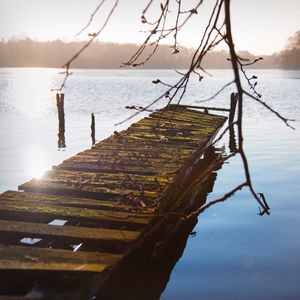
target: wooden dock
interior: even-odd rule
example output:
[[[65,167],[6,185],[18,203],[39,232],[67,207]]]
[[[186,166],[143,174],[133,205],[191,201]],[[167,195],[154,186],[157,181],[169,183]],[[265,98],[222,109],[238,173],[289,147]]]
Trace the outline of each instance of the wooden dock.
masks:
[[[163,216],[170,212],[181,211],[184,206],[183,200],[188,197],[182,197],[187,187],[188,179],[193,172],[201,173],[201,157],[203,150],[212,140],[227,118],[222,116],[209,114],[182,106],[177,107],[174,114],[174,105],[163,111],[157,111],[130,126],[127,130],[115,133],[108,138],[98,143],[88,150],[79,153],[50,170],[40,179],[34,179],[19,186],[19,191],[8,191],[0,195],[0,295],[15,293],[19,294],[26,293],[32,288],[32,284],[44,278],[56,278],[54,285],[61,280],[65,282],[72,281],[74,277],[83,278],[101,277],[102,282],[112,270],[121,264],[124,259],[151,230]]]

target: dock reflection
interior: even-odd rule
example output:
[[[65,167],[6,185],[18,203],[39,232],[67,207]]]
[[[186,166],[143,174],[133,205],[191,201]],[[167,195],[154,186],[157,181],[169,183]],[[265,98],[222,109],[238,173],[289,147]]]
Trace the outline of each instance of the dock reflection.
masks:
[[[114,271],[107,281],[102,285],[94,299],[110,300],[127,299],[136,300],[140,299],[155,300],[159,299],[167,285],[173,269],[183,254],[189,236],[194,235],[193,229],[198,222],[198,216],[185,220],[181,216],[171,215],[162,219],[159,226],[143,237],[138,245]],[[216,171],[222,167],[221,153],[211,146],[197,164],[185,182],[183,188],[185,192],[185,196],[183,200],[176,209],[188,214],[205,204],[208,194],[212,192],[217,175]],[[203,174],[204,169],[209,171],[203,180],[199,179],[199,174]],[[179,199],[181,195],[175,195]],[[213,167],[213,172],[209,170]]]
[[[208,194],[212,192],[217,175],[217,171],[222,165],[222,150],[211,147],[197,160],[193,159],[194,163],[193,168],[188,164],[176,181],[168,200],[169,206],[160,207],[160,214],[138,240],[134,240],[134,245],[129,240],[120,248],[120,244],[116,245],[113,240],[103,240],[86,236],[85,242],[74,244],[73,238],[63,237],[53,237],[36,233],[29,242],[34,242],[38,248],[44,248],[47,252],[49,248],[58,249],[68,249],[81,246],[78,252],[87,253],[97,251],[99,256],[103,253],[124,253],[125,257],[110,269],[102,273],[74,271],[67,270],[63,272],[55,271],[40,272],[34,270],[30,272],[23,270],[16,272],[12,270],[6,272],[4,276],[0,277],[1,294],[9,294],[13,291],[19,295],[26,295],[33,298],[34,294],[43,299],[83,300],[90,299],[114,300],[123,299],[144,299],[151,300],[158,299],[166,287],[173,269],[183,253],[189,236],[194,234],[193,229],[197,222],[197,216],[187,219],[182,218],[183,214],[188,214],[205,204]],[[69,222],[69,226],[77,226],[82,229],[86,226],[92,230],[93,224],[86,224],[79,217],[79,209],[83,207],[78,205],[79,198],[69,198],[63,201],[72,201],[69,205],[77,208],[78,216],[73,218],[75,223]],[[18,244],[24,233],[2,234],[2,239],[11,244]],[[56,225],[64,225],[68,219],[56,220],[49,222]],[[40,222],[38,218],[46,218],[45,212],[41,215],[34,215],[35,222]],[[97,200],[85,199],[95,206]],[[8,219],[12,217],[17,218],[18,214],[7,215]],[[28,214],[31,223],[33,218],[33,214]],[[124,227],[119,232],[124,235]],[[37,259],[31,255],[29,259]],[[164,211],[171,212],[165,214]],[[95,224],[95,228],[99,225]]]

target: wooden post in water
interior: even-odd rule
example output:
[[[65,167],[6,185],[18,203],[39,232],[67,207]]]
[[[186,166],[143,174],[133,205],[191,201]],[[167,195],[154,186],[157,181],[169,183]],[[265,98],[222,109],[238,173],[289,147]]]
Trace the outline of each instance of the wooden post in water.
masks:
[[[95,138],[95,118],[93,112],[91,115],[91,131],[92,145],[94,145],[96,141]]]
[[[233,122],[236,108],[237,101],[238,99],[238,95],[236,93],[232,93],[231,95],[230,104],[229,120],[229,124],[231,124]]]
[[[66,147],[65,140],[65,123],[64,104],[64,94],[62,93],[58,93],[56,94],[56,98],[58,113],[59,126],[58,135],[58,148],[64,148]]]
[[[236,93],[232,93],[231,96],[230,102],[230,106],[229,119],[228,118],[229,124],[229,148],[231,152],[235,152],[237,150],[237,146],[235,136],[234,126],[232,125],[231,125],[234,120],[234,118],[238,96]]]

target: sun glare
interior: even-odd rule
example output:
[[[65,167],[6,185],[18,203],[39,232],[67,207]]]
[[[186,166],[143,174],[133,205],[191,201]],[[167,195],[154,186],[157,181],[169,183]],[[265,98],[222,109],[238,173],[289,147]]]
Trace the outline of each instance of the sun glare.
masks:
[[[25,165],[26,175],[29,178],[33,178],[37,179],[41,178],[47,169],[49,169],[49,166],[47,162],[46,156],[44,152],[40,147],[36,146],[34,146],[28,151],[24,153],[25,157],[26,167]]]
[[[12,104],[16,110],[21,112],[25,114],[30,117],[39,117],[43,115],[49,108],[51,104],[51,84],[52,80],[53,70],[35,68],[16,69],[16,77],[14,81],[14,84],[11,89],[11,96]]]

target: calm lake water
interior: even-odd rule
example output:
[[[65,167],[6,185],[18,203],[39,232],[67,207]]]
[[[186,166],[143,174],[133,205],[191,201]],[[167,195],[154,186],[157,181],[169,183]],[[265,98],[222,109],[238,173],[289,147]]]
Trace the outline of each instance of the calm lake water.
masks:
[[[226,202],[212,207],[199,216],[198,223],[194,230],[198,234],[194,237],[190,237],[183,255],[177,263],[170,276],[169,282],[160,299],[244,300],[249,299],[300,299],[300,240],[299,236],[300,224],[300,154],[300,71],[264,70],[250,70],[249,74],[255,74],[260,79],[256,89],[263,95],[263,100],[286,116],[297,120],[292,124],[297,130],[291,130],[264,108],[250,99],[245,99],[245,146],[248,155],[253,182],[257,192],[264,193],[271,208],[271,216],[257,216],[258,206],[247,190],[243,190]],[[172,71],[154,70],[76,70],[69,79],[65,93],[66,135],[66,150],[57,150],[57,122],[55,94],[51,89],[59,86],[62,79],[56,69],[2,69],[0,71],[0,191],[16,189],[18,185],[34,177],[38,177],[45,171],[70,156],[91,146],[90,131],[90,114],[94,112],[96,120],[96,140],[102,140],[116,130],[121,131],[143,115],[117,127],[113,125],[127,117],[133,112],[124,109],[125,105],[146,105],[158,96],[163,88],[150,82],[158,78],[169,83],[174,82],[178,76]],[[212,77],[206,77],[200,84],[196,79],[191,82],[183,103],[193,104],[212,95],[223,85],[233,78],[230,70],[212,70]],[[219,171],[214,190],[209,196],[210,201],[220,196],[243,180],[240,160],[237,158],[224,165]],[[206,105],[229,107],[229,95],[233,90],[231,86]],[[227,143],[227,138],[219,144]]]

